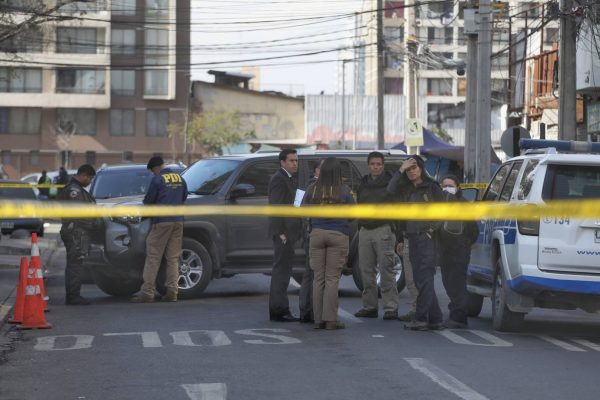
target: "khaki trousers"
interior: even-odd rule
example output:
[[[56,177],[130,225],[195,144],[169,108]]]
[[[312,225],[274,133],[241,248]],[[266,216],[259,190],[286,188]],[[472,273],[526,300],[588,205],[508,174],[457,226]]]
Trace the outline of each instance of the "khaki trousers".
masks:
[[[309,253],[311,269],[314,271],[313,290],[313,310],[315,323],[328,322],[333,322],[338,320],[338,308],[339,304],[338,289],[343,266],[346,262],[349,248],[349,240],[348,235],[333,230],[313,229],[310,235]]]
[[[409,252],[409,243],[407,238],[405,238],[402,253],[403,269],[405,277],[406,288],[408,292],[409,299],[409,303],[412,311],[416,311],[416,306],[418,291],[414,282],[413,271],[412,265],[410,261]]]
[[[152,225],[150,232],[146,240],[146,256],[143,274],[142,294],[145,296],[154,296],[157,275],[164,255],[167,264],[165,285],[168,293],[176,295],[178,291],[179,265],[179,259],[182,250],[183,222],[160,222]]]
[[[395,276],[393,272],[395,248],[395,235],[393,234],[390,226],[388,224],[372,229],[361,228],[359,232],[359,261],[363,285],[362,300],[364,309],[371,310],[378,310],[378,291],[376,279],[377,270],[379,270],[381,278],[380,283],[381,293],[384,311],[398,312],[399,296]]]

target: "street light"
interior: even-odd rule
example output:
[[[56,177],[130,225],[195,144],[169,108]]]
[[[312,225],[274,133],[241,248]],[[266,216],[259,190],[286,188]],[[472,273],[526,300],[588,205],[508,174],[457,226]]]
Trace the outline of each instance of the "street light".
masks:
[[[345,140],[345,129],[346,131],[345,122],[345,65],[347,62],[351,62],[355,60],[351,59],[343,59],[342,62],[342,139],[341,137],[342,145],[342,149],[346,149]]]

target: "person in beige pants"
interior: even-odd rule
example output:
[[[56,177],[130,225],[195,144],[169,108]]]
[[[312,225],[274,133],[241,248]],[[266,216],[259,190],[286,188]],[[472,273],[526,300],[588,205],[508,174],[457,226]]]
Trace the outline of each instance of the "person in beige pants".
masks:
[[[346,262],[349,246],[349,230],[348,221],[344,219],[322,218],[312,218],[311,223],[311,230],[309,242],[309,249],[310,267],[314,271],[313,290],[313,312],[316,329],[323,329],[332,330],[344,328],[344,324],[337,319],[339,301],[338,296],[339,283],[343,266]],[[327,204],[354,204],[350,188],[342,183],[341,167],[335,157],[329,157],[323,161],[318,180],[307,188],[302,205],[315,206]]]

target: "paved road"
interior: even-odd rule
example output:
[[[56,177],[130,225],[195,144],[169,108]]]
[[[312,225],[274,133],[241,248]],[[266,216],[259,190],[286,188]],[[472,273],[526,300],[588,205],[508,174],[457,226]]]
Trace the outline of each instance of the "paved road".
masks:
[[[51,297],[51,312],[46,315],[54,327],[50,330],[2,333],[6,341],[10,339],[0,360],[0,398],[4,400],[31,399],[202,399],[207,400],[234,399],[462,399],[469,400],[502,399],[597,399],[600,392],[600,316],[579,312],[537,311],[529,315],[520,334],[502,334],[491,331],[489,301],[479,319],[472,319],[469,331],[415,332],[403,330],[400,321],[358,320],[350,314],[360,307],[360,296],[349,278],[344,278],[341,293],[341,316],[348,328],[341,331],[315,331],[309,325],[273,323],[267,320],[268,277],[260,275],[239,276],[212,282],[204,298],[173,303],[136,304],[106,296],[92,286],[86,285],[83,293],[96,301],[89,307],[64,307],[61,273],[49,277],[48,291]],[[291,298],[296,304],[298,289],[290,287]]]

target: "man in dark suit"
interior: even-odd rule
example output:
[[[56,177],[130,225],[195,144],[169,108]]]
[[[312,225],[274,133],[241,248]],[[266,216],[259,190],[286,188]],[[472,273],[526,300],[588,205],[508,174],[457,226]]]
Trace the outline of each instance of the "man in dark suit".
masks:
[[[269,234],[273,238],[274,248],[274,259],[270,286],[269,307],[270,321],[289,322],[299,321],[299,318],[290,313],[287,291],[292,271],[292,265],[294,254],[294,243],[301,235],[301,220],[297,218],[270,217]],[[298,156],[295,149],[284,149],[279,154],[280,168],[271,178],[268,190],[269,204],[275,205],[280,204],[293,205],[298,185],[295,175],[298,169]]]

